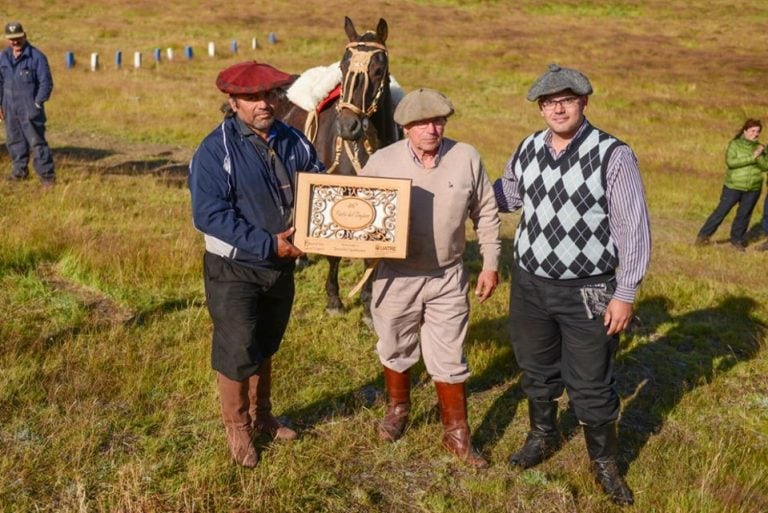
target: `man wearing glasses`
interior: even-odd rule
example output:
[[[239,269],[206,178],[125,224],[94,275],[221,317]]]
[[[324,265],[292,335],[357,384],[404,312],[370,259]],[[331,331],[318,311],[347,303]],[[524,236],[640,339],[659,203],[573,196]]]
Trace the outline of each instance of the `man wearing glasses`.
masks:
[[[291,221],[294,204],[293,185],[297,171],[319,172],[324,170],[314,148],[300,132],[274,118],[283,90],[295,78],[267,64],[250,61],[231,66],[219,73],[216,86],[228,96],[224,120],[202,142],[191,161],[188,181],[191,197],[194,224],[205,236],[203,268],[207,306],[213,322],[212,367],[216,370],[223,421],[232,458],[243,467],[254,467],[259,459],[251,439],[254,432],[262,432],[278,440],[296,439],[296,432],[278,422],[271,412],[272,357],[278,350],[290,316],[294,294],[294,260],[303,253],[291,243]]]
[[[522,215],[515,233],[510,308],[511,339],[518,364],[523,374],[522,386],[528,398],[530,429],[524,446],[510,458],[510,465],[526,469],[542,462],[559,448],[561,439],[557,425],[557,400],[565,389],[583,430],[588,452],[597,481],[616,504],[633,504],[633,495],[617,468],[617,422],[620,404],[612,371],[620,334],[632,321],[634,296],[647,268],[650,254],[650,230],[643,186],[633,151],[623,142],[591,125],[584,115],[593,86],[580,71],[551,64],[547,72],[538,78],[529,91],[526,99],[538,102],[539,111],[548,128],[528,136],[511,157],[502,176],[494,185],[499,210],[506,213],[522,208]]]

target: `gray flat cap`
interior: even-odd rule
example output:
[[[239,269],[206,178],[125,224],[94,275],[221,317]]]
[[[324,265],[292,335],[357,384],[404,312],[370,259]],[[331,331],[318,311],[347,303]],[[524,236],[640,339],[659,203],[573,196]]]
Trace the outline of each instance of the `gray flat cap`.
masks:
[[[454,109],[450,100],[441,93],[435,90],[426,88],[420,88],[409,93],[400,101],[394,113],[394,119],[399,125],[404,126],[417,121],[440,117],[448,117],[454,113]]]
[[[583,96],[592,94],[593,90],[591,85],[586,76],[577,70],[560,66],[556,64],[549,64],[547,72],[542,75],[536,80],[527,93],[527,99],[530,101],[535,101],[541,97],[570,89],[577,95]]]

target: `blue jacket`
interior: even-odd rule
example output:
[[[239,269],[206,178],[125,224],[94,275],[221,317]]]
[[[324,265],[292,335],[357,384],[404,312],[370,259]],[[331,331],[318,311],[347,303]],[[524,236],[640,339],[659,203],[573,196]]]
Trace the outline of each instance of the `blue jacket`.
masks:
[[[31,44],[27,43],[18,59],[14,58],[10,46],[0,53],[0,104],[7,115],[13,114],[29,118],[36,114],[37,112],[50,97],[53,87],[52,77],[46,56]]]
[[[191,197],[194,226],[205,235],[206,250],[246,265],[262,268],[286,268],[293,265],[293,259],[280,259],[276,257],[276,234],[288,229],[285,225],[286,213],[281,201],[277,180],[266,159],[243,134],[235,116],[227,118],[202,141],[191,161],[188,180]],[[295,186],[296,171],[321,172],[325,169],[314,148],[300,131],[276,120],[271,127],[267,143],[278,155]]]

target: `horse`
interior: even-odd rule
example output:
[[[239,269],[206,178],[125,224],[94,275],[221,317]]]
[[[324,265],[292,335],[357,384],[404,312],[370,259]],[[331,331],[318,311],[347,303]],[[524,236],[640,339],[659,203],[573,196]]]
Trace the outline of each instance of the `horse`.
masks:
[[[359,34],[350,18],[345,16],[344,29],[348,39],[340,64],[329,66],[335,72],[341,71],[336,86],[318,105],[297,105],[293,97],[298,82],[288,90],[288,108],[280,118],[288,124],[302,130],[313,143],[320,159],[327,166],[328,172],[349,175],[358,174],[373,152],[400,139],[400,130],[394,120],[394,108],[386,40],[388,35],[388,26],[386,20],[380,18],[375,31],[369,31]],[[338,273],[341,257],[327,256],[329,268],[325,286],[327,298],[326,311],[330,314],[340,314],[345,310],[339,295]],[[369,278],[362,290],[363,321],[370,326],[371,282]]]

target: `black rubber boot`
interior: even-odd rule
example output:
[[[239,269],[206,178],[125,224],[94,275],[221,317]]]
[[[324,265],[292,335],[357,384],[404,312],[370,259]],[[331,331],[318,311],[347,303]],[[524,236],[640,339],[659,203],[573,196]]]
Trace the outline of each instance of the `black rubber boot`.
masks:
[[[561,439],[557,424],[557,415],[558,405],[556,401],[540,401],[528,399],[530,429],[523,447],[510,457],[509,464],[526,469],[539,464],[556,452],[560,446]]]
[[[632,492],[621,475],[616,460],[616,456],[618,452],[617,439],[617,426],[615,422],[611,422],[597,427],[583,425],[585,440],[595,478],[614,503],[621,505],[632,505],[634,501]]]

